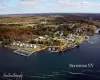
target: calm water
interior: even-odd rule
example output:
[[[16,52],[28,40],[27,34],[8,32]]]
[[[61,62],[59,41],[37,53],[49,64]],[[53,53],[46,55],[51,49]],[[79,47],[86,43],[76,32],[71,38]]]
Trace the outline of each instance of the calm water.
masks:
[[[13,50],[6,48],[0,48],[0,80],[10,80],[2,78],[3,74],[6,73],[15,73],[20,74],[22,72],[24,76],[23,79],[24,80],[90,80],[100,80],[100,35],[96,35],[95,33],[94,37],[93,35],[89,41],[84,41],[80,46],[80,47],[72,49],[71,50],[60,53],[48,53],[47,51],[39,52],[28,57],[21,56],[14,53],[13,54]],[[74,64],[86,64],[91,63],[95,66],[92,68],[71,68],[69,67],[69,63]],[[9,79],[11,80],[13,80],[13,79]]]

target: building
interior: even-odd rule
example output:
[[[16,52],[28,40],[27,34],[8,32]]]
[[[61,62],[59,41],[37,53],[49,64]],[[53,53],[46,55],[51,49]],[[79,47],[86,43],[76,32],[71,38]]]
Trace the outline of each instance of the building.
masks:
[[[34,43],[33,48],[36,49],[37,47],[36,43],[35,45]]]
[[[0,41],[0,44],[2,44],[2,41]]]
[[[11,42],[11,46],[16,46],[29,48],[34,48],[34,49],[40,46],[41,45],[35,44],[23,43],[16,41],[12,43]]]

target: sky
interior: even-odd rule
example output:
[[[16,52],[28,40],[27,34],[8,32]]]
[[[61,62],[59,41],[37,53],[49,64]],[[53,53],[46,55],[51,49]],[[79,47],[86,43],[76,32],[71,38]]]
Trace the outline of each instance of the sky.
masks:
[[[0,14],[18,14],[22,13],[20,14],[29,13],[100,13],[100,0],[0,0]]]

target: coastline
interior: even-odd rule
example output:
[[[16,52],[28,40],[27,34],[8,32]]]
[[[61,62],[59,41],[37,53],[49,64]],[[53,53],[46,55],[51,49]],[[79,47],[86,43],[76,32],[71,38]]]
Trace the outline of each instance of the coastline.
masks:
[[[24,49],[17,47],[9,46],[5,45],[4,47],[5,47],[15,50],[13,52],[19,55],[26,56],[27,57],[33,54],[34,53],[41,51],[46,49],[46,47],[34,49],[34,51],[27,50],[29,49],[27,48],[22,48]]]
[[[64,51],[72,49],[80,45],[83,41],[87,40],[89,40],[84,38],[87,36],[85,36],[79,40],[78,43],[79,44],[73,44],[69,47],[64,46],[63,48],[64,49],[60,51]]]
[[[46,47],[48,46],[42,46],[44,47],[33,49],[35,48],[26,48],[13,46],[9,45],[7,45],[3,46],[14,50],[14,54],[15,52],[16,54],[28,57],[34,53],[44,50],[50,46]],[[60,46],[59,49],[61,50],[57,50],[56,52],[60,52],[72,49],[78,46],[84,41],[86,40],[85,37],[87,36],[81,36],[75,40],[75,42],[68,44],[66,43],[68,42],[64,42],[67,44],[62,45],[62,49],[60,49]],[[73,43],[78,42],[78,44],[77,45]],[[70,46],[68,48],[68,45],[72,45]],[[52,51],[51,50],[51,52],[52,52]]]

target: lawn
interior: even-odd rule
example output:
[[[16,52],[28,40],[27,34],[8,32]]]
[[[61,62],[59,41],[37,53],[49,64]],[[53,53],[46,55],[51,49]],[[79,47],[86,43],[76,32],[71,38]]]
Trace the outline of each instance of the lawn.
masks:
[[[75,41],[76,44],[80,44],[85,40],[85,36],[79,36]]]

